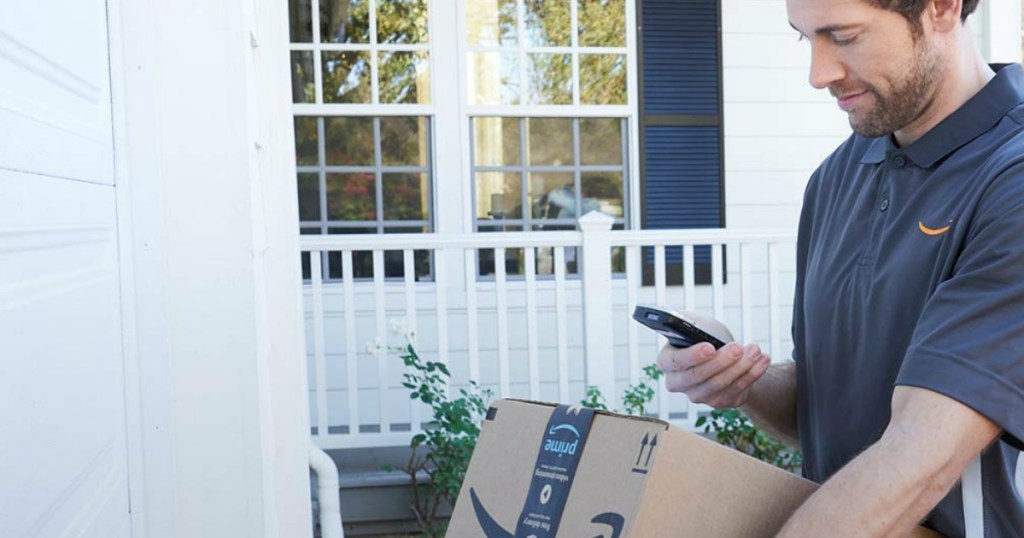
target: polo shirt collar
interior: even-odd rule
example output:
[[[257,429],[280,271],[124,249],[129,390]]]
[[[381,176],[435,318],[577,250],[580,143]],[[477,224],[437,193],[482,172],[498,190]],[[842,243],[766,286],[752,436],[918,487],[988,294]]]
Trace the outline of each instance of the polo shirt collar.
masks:
[[[911,145],[902,150],[919,167],[928,168],[955,150],[992,128],[1012,108],[1024,101],[1024,72],[1020,64],[991,64],[992,69],[997,73],[977,94]],[[861,161],[866,164],[876,164],[882,162],[889,151],[897,149],[891,134],[872,139]]]

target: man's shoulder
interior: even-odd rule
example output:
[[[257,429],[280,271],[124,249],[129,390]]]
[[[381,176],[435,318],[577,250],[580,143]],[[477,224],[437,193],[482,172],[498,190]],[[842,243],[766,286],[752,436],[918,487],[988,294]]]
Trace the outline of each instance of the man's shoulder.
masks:
[[[991,143],[991,153],[987,159],[999,164],[1003,167],[1024,162],[1024,104],[1023,102],[1007,113],[1002,124],[992,131],[993,139]]]
[[[876,139],[864,137],[853,133],[826,157],[811,176],[808,187],[819,188],[823,185],[836,185],[842,182],[856,171],[865,155]]]
[[[877,139],[864,137],[856,133],[851,133],[849,137],[840,144],[835,150],[824,159],[819,169],[840,166],[847,168],[851,165],[859,164],[867,151]]]

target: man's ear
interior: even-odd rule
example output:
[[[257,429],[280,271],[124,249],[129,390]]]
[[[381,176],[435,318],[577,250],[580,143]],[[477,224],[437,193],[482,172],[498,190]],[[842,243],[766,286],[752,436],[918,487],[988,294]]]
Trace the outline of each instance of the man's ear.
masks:
[[[958,28],[961,23],[961,16],[963,4],[962,0],[931,0],[922,14],[922,22],[926,27],[929,26],[937,33],[948,33]]]

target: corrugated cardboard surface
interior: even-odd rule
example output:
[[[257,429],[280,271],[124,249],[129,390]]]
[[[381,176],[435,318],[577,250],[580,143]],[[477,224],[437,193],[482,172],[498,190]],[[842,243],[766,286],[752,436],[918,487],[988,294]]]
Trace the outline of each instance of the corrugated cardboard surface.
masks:
[[[670,427],[661,422],[599,413],[594,418],[558,529],[559,537],[648,537],[753,538],[774,536],[790,516],[819,486],[813,483],[695,435]],[[448,530],[448,537],[512,537],[528,492],[536,460],[553,405],[510,400],[496,401],[494,419],[485,422]],[[485,534],[479,518],[492,518],[500,529],[492,534]],[[939,535],[921,528],[911,536],[925,538]],[[469,495],[475,491],[479,504],[475,507]]]
[[[496,409],[494,420],[485,422],[454,512],[447,536],[455,538],[485,536],[469,493],[474,490],[483,508],[509,534],[514,533],[517,521],[526,499],[533,468],[543,437],[544,429],[554,407],[503,399],[492,406]],[[613,536],[612,529],[626,536],[625,529],[613,529],[608,524],[592,521],[603,514],[620,514],[627,525],[632,522],[649,474],[644,469],[644,464],[653,465],[654,458],[647,459],[649,447],[640,455],[641,441],[647,436],[649,443],[654,433],[664,433],[668,425],[655,421],[627,420],[598,413],[594,418],[561,520],[557,534],[568,536]]]
[[[700,437],[673,428],[667,431],[664,446],[660,447],[638,518],[635,535],[647,537],[678,536],[767,538],[776,535],[788,518],[818,487],[813,483]]]
[[[576,474],[571,495],[563,513],[562,523],[559,528],[559,535],[587,537],[612,536],[611,528],[608,524],[596,523],[591,520],[604,514],[617,514],[625,520],[622,535],[627,537],[650,474],[650,468],[654,465],[660,445],[652,449],[650,444],[655,435],[662,436],[667,430],[667,425],[654,422],[630,420],[599,414],[595,416],[579,468]],[[647,445],[642,443],[646,437]]]

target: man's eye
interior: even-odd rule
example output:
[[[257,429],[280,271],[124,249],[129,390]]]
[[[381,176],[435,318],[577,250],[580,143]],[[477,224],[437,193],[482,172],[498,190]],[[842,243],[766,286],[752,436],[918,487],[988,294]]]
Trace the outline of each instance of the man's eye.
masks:
[[[834,44],[840,46],[850,45],[856,40],[856,36],[845,38],[841,38],[837,36],[832,36],[831,39]]]

